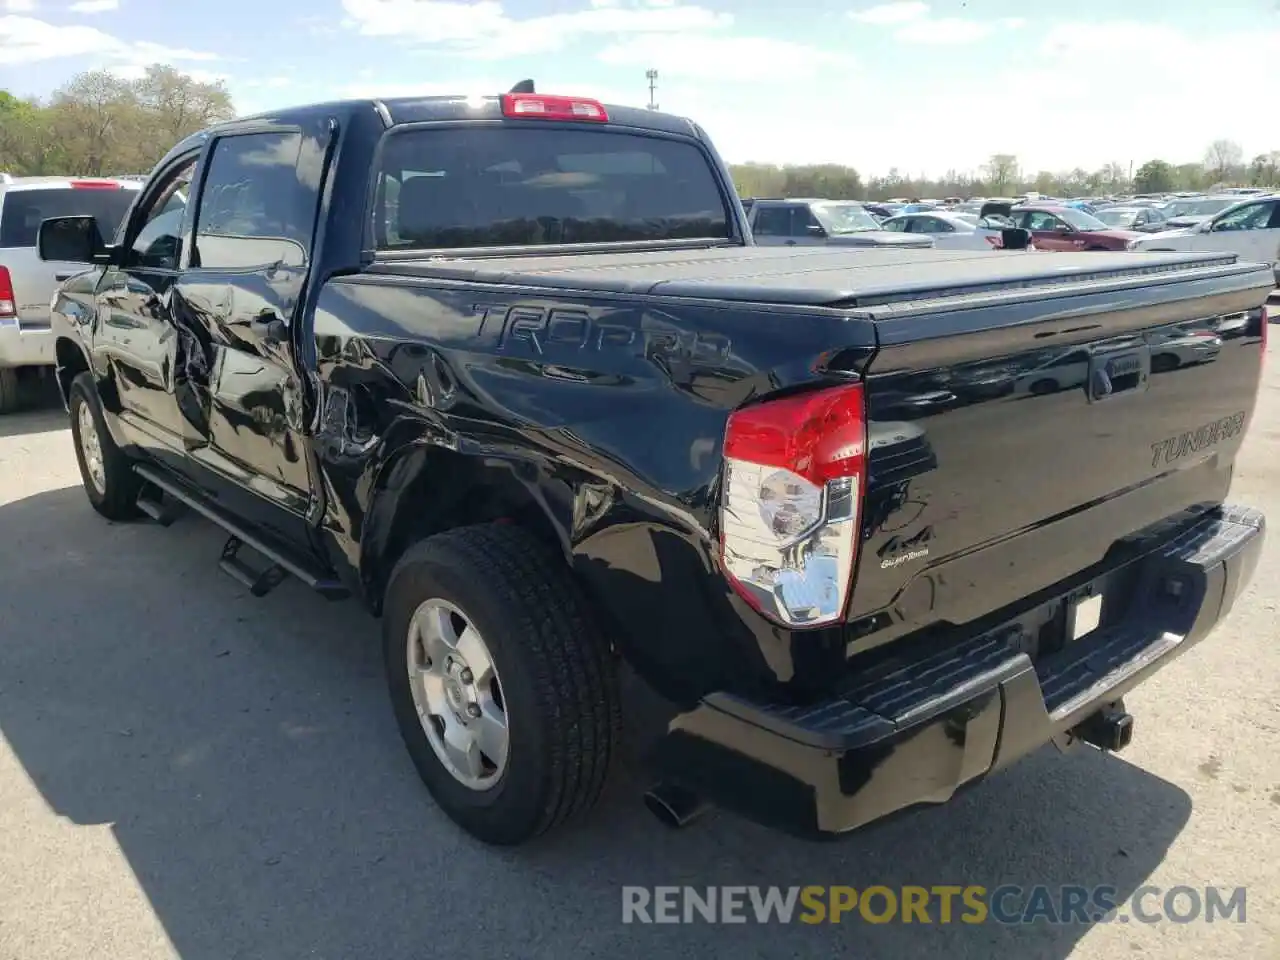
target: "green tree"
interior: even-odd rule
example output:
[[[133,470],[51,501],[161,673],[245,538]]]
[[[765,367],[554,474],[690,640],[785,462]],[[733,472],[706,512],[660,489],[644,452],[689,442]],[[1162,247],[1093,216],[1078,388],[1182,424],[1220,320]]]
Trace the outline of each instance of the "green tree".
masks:
[[[1205,170],[1212,182],[1217,183],[1227,181],[1236,175],[1243,160],[1243,149],[1236,143],[1228,139],[1217,139],[1206,150],[1204,164]]]
[[[1014,191],[1020,185],[1020,175],[1017,157],[1013,155],[1001,154],[995,154],[990,157],[984,169],[984,174],[991,193],[998,195],[1003,195]]]
[[[1162,160],[1154,159],[1148,161],[1139,167],[1134,177],[1134,189],[1139,192],[1146,193],[1168,192],[1176,189],[1176,175],[1172,165]]]
[[[147,172],[178,140],[215,122],[235,116],[228,91],[222,83],[203,83],[165,65],[153,65],[134,83],[106,71],[91,71],[78,75],[54,93],[47,103],[22,99],[0,90],[0,170],[19,175],[52,174],[99,175]]]

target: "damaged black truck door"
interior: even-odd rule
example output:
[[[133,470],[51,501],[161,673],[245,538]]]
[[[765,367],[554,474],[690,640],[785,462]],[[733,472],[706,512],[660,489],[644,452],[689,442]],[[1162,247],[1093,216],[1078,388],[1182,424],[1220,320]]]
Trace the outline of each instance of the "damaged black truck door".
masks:
[[[306,517],[313,498],[310,459],[303,439],[304,417],[300,378],[295,367],[296,314],[306,280],[318,202],[317,190],[324,146],[295,128],[246,126],[219,133],[206,152],[194,225],[191,261],[178,282],[177,305],[207,353],[207,443],[192,454],[207,470],[212,493],[254,524],[301,546],[308,543]]]
[[[198,153],[194,151],[173,161],[156,175],[141,196],[123,232],[123,241],[98,281],[95,299],[99,323],[93,339],[96,364],[113,371],[122,433],[130,440],[181,473],[187,471],[188,462],[184,451],[205,442],[200,425],[184,416],[177,392],[184,387],[184,348],[174,309],[174,293],[182,265],[184,232],[189,223],[188,192]]]

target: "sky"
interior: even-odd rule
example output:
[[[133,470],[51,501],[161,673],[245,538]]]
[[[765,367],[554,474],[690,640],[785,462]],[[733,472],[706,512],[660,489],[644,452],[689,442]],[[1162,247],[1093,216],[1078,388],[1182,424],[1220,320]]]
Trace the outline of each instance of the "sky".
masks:
[[[649,99],[645,70],[657,69],[659,108],[698,120],[730,162],[846,163],[868,174],[941,175],[950,170],[975,173],[992,153],[1014,153],[1025,170],[1095,169],[1111,162],[1136,167],[1151,157],[1194,163],[1215,138],[1233,139],[1251,156],[1280,148],[1275,109],[1280,96],[1280,0],[1022,0],[784,0],[282,0],[190,0],[186,6],[154,0],[0,0],[0,89],[44,97],[81,70],[102,67],[132,78],[148,63],[165,62],[201,79],[224,79],[241,114],[334,98],[503,92],[521,78],[534,78],[541,92],[594,96],[611,103],[644,105]]]

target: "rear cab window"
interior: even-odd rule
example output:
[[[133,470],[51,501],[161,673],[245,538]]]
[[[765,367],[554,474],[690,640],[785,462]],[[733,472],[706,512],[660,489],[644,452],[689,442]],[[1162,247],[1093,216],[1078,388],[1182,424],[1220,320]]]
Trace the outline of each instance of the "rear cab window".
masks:
[[[111,184],[80,187],[58,184],[47,187],[15,188],[11,186],[0,193],[0,248],[35,248],[41,221],[54,217],[91,215],[95,217],[102,237],[108,240],[113,237],[137,194],[137,190]]]
[[[374,243],[382,251],[684,240],[731,240],[730,209],[706,153],[692,141],[606,129],[489,127],[420,127],[390,132],[384,144],[373,213]]]

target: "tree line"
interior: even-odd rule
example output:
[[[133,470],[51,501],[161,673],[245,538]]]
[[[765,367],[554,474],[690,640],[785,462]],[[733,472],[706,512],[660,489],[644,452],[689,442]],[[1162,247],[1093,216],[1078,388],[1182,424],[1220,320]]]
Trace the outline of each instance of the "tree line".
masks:
[[[1068,171],[1028,171],[1021,167],[1016,155],[994,154],[977,174],[952,171],[940,178],[912,177],[892,167],[887,175],[863,179],[854,167],[839,165],[772,165],[752,163],[730,165],[735,184],[742,197],[817,197],[848,200],[883,200],[893,198],[930,198],[1015,195],[1030,191],[1061,197],[1210,190],[1230,186],[1252,186],[1280,189],[1280,150],[1258,155],[1246,163],[1241,146],[1230,140],[1215,140],[1206,150],[1203,162],[1176,164],[1156,158],[1145,162],[1132,173],[1116,162],[1093,171],[1078,168]]]
[[[167,65],[151,65],[140,79],[130,81],[105,70],[81,73],[44,101],[19,97],[0,89],[0,170],[14,175],[66,175],[99,176],[146,173],[177,141],[217,121],[235,116],[232,100],[224,84],[201,82]]]
[[[75,77],[46,100],[24,99],[0,89],[0,171],[18,175],[104,175],[145,173],[180,139],[218,121],[236,116],[231,97],[223,82],[202,82],[167,65],[151,65],[140,79],[130,81],[108,71],[88,71]],[[1115,162],[1098,170],[1030,171],[1022,168],[1016,155],[996,154],[977,172],[950,171],[941,178],[912,177],[893,167],[886,175],[863,178],[854,166],[834,164],[803,165],[731,164],[736,188],[743,197],[809,196],[832,199],[879,200],[899,197],[1004,196],[1033,190],[1046,195],[1073,196],[1200,190],[1229,185],[1280,187],[1280,150],[1245,159],[1241,146],[1225,138],[1208,145],[1202,162],[1177,164],[1153,158],[1132,172]]]

